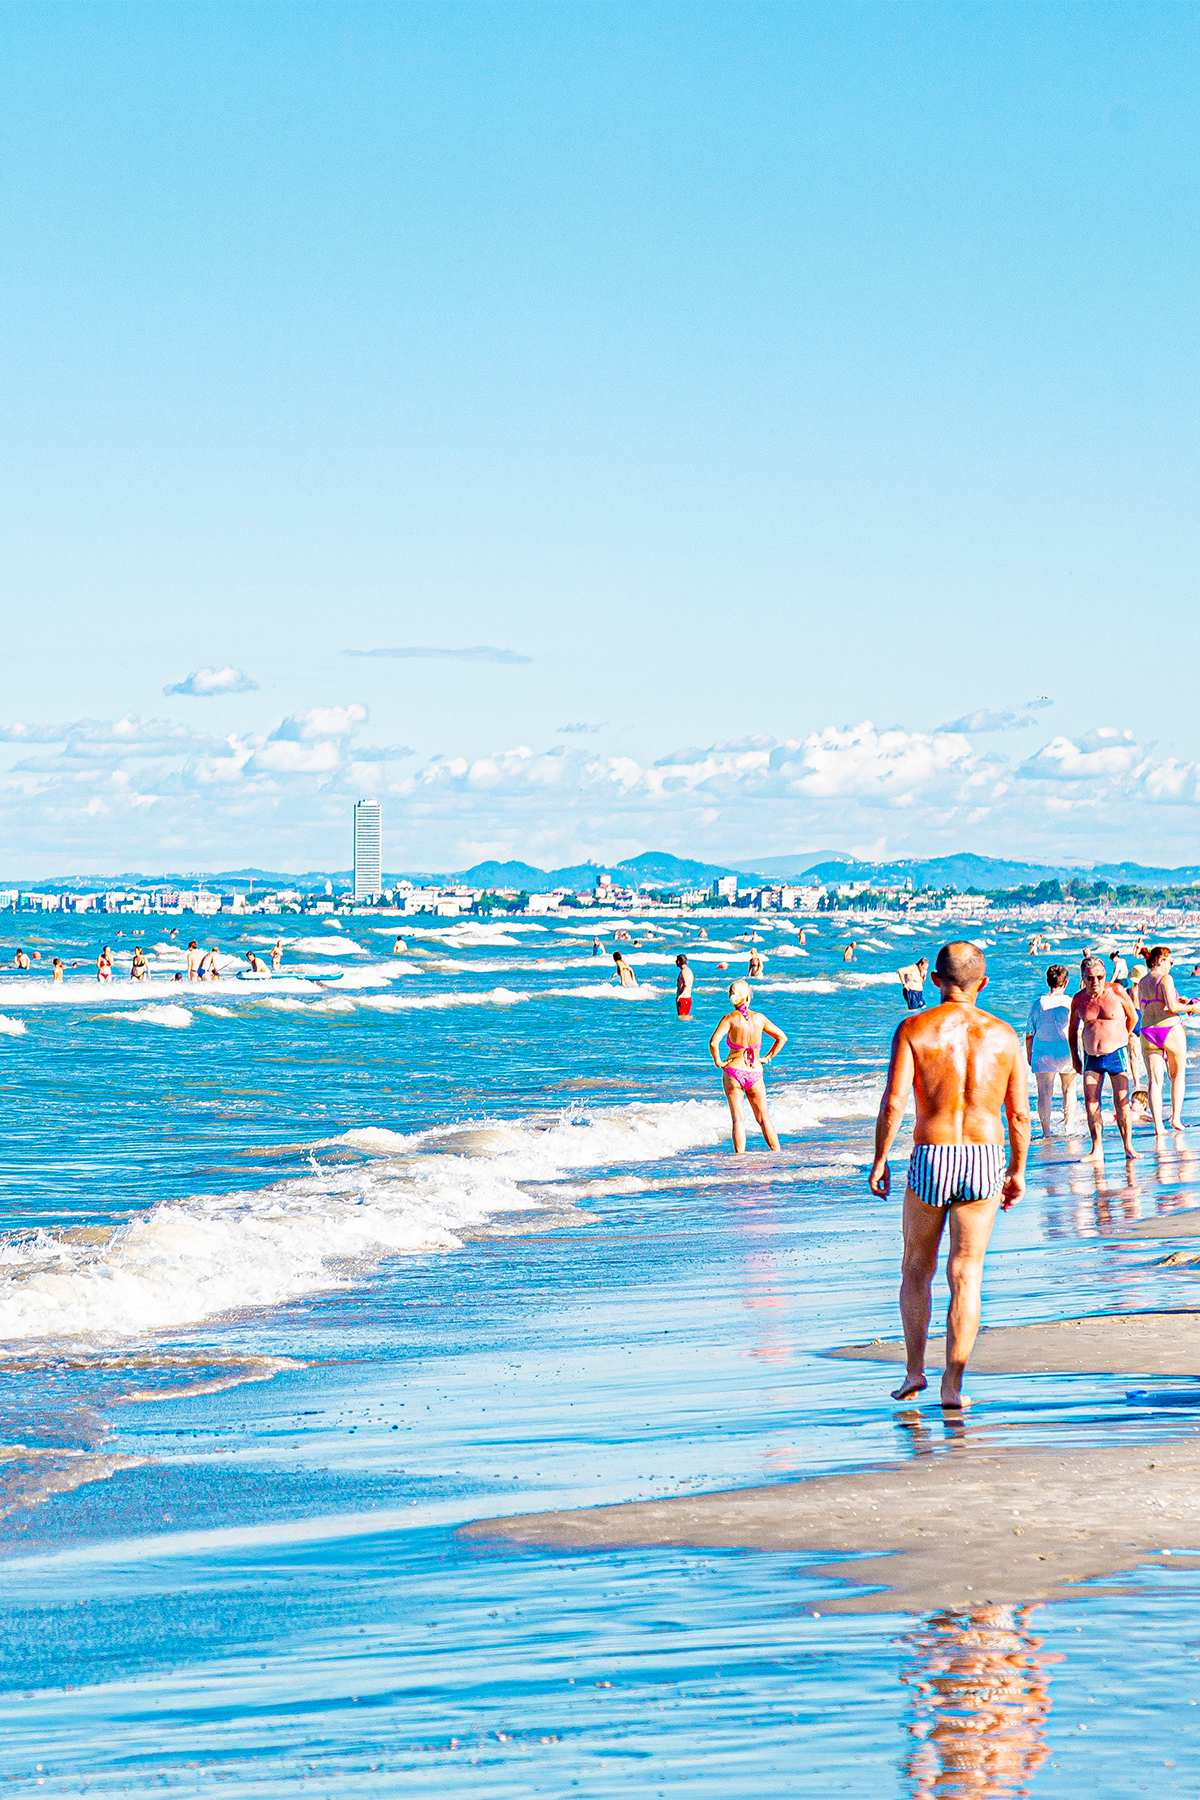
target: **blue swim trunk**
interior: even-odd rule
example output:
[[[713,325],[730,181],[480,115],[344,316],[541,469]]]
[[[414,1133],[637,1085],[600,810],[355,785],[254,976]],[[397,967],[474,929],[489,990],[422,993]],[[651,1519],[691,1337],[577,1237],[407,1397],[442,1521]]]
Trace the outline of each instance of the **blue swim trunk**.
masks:
[[[916,990],[905,988],[903,991],[908,1011],[924,1010],[925,1006],[925,998],[923,989]]]
[[[947,1207],[959,1201],[972,1201],[991,1198],[1004,1185],[1006,1160],[1005,1146],[968,1144],[942,1145],[916,1144],[912,1150],[908,1171],[908,1185],[919,1200],[930,1206]]]
[[[1099,1056],[1086,1054],[1084,1061],[1085,1072],[1097,1072],[1103,1074],[1128,1076],[1130,1072],[1129,1058],[1126,1046],[1123,1045],[1114,1050]]]

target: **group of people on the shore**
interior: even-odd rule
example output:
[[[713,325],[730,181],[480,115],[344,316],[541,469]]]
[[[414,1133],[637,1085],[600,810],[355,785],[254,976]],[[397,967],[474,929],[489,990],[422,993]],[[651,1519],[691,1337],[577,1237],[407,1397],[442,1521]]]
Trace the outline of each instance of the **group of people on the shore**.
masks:
[[[1064,1136],[1077,1135],[1076,1081],[1081,1076],[1091,1149],[1085,1160],[1103,1160],[1102,1096],[1106,1076],[1110,1084],[1116,1123],[1127,1158],[1133,1159],[1132,1125],[1148,1115],[1157,1138],[1182,1128],[1188,1046],[1182,1019],[1197,1011],[1197,1002],[1179,995],[1172,973],[1173,957],[1168,945],[1149,947],[1138,945],[1139,956],[1130,966],[1119,952],[1110,953],[1111,972],[1099,954],[1085,955],[1080,964],[1080,985],[1074,996],[1068,996],[1069,969],[1054,963],[1046,970],[1047,993],[1033,1001],[1026,1024],[1026,1052],[1037,1086],[1039,1119],[1044,1137],[1050,1135],[1054,1084],[1061,1085]],[[1169,1081],[1169,1120],[1164,1123],[1164,1094]]]

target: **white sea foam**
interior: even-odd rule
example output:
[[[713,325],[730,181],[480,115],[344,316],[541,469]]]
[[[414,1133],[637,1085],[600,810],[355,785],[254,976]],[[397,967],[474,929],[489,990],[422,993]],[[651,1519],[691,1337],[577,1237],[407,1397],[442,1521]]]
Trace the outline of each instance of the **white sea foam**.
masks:
[[[192,1014],[188,1008],[176,1004],[150,1005],[135,1011],[116,1011],[108,1016],[128,1021],[176,1029],[191,1026]]]
[[[193,1010],[214,1017],[229,1019],[237,1016],[232,1010],[214,1005],[204,1004],[197,1004]]]
[[[837,982],[817,977],[789,979],[770,978],[759,984],[759,993],[792,993],[830,995],[838,992],[839,988]]]
[[[26,1028],[24,1021],[11,1018],[6,1015],[0,1014],[0,1035],[16,1036],[25,1034]]]
[[[633,987],[612,983],[599,983],[567,988],[542,990],[544,997],[555,998],[603,999],[629,1002],[655,1000],[661,997],[661,991],[648,983],[641,983]]]
[[[510,1005],[528,1001],[530,994],[498,987],[486,992],[445,994],[429,996],[388,995],[384,996],[360,996],[358,1002],[360,1006],[384,1010],[408,1010],[441,1009],[461,1006]]]
[[[290,948],[305,953],[337,957],[371,955],[370,951],[348,938],[341,936],[336,940],[308,937],[296,939]]]

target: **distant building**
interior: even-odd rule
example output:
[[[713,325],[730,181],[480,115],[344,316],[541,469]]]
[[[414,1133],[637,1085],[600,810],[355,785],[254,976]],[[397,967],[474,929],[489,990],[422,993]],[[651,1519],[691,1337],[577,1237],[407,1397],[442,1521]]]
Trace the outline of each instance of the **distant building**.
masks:
[[[735,900],[738,892],[738,885],[736,875],[718,877],[712,884],[711,893],[713,898]]]
[[[354,806],[354,900],[378,899],[382,891],[381,822],[381,807],[377,801],[364,799]]]

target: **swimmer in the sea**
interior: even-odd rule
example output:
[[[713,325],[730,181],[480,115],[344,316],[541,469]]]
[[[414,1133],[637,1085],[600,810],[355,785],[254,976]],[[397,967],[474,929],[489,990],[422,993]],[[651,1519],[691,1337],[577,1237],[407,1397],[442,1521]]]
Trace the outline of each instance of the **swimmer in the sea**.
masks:
[[[262,961],[253,950],[246,952],[246,957],[251,967],[251,971],[257,975],[265,975],[270,973],[267,964]]]
[[[30,968],[30,959],[27,952],[22,948],[17,951],[14,959],[15,965],[18,970],[26,970]]]
[[[277,938],[272,946],[270,953],[270,961],[272,973],[277,973],[281,965],[283,954],[282,940]]]
[[[186,959],[186,969],[187,977],[190,981],[198,978],[200,958],[198,948],[197,940],[191,940],[187,946]]]
[[[763,960],[760,952],[756,946],[751,946],[748,961],[748,976],[757,979],[763,975]]]
[[[592,954],[594,958],[599,956],[601,949],[601,943],[599,937],[594,937],[592,943]]]
[[[855,952],[856,950],[856,944],[854,940],[847,944],[843,954],[843,963],[850,963],[856,960]]]
[[[392,953],[394,955],[408,952],[408,946],[402,935],[398,935],[394,941]]]
[[[901,984],[908,1011],[916,1011],[923,1009],[925,1005],[924,986],[929,967],[928,959],[922,956],[913,964],[897,970],[897,976]]]
[[[52,979],[54,983],[62,983],[64,980],[64,966],[62,960],[55,956],[52,961]]]
[[[698,941],[708,941],[708,935],[707,931],[704,927],[700,927],[698,934]]]
[[[678,1018],[688,1018],[691,1014],[692,1002],[693,972],[688,965],[686,955],[680,953],[675,960],[678,969],[676,999]]]
[[[638,985],[635,973],[619,951],[613,951],[613,960],[616,967],[615,971],[622,987],[634,987]]]
[[[130,975],[130,980],[140,982],[150,979],[150,970],[142,946],[138,945],[134,947]]]
[[[97,960],[97,980],[102,983],[111,982],[113,974],[112,961],[109,946],[103,947]]]
[[[723,1087],[730,1109],[734,1152],[743,1154],[747,1143],[742,1100],[747,1100],[769,1148],[774,1151],[779,1149],[779,1141],[768,1112],[763,1071],[765,1064],[778,1054],[787,1042],[786,1034],[763,1014],[749,1010],[753,992],[746,981],[739,979],[731,983],[728,991],[732,1009],[718,1023],[710,1039],[709,1050],[715,1065],[723,1073]],[[764,1056],[760,1054],[764,1035],[772,1040],[772,1049]],[[726,1060],[722,1063],[718,1048],[723,1037],[726,1041]]]

